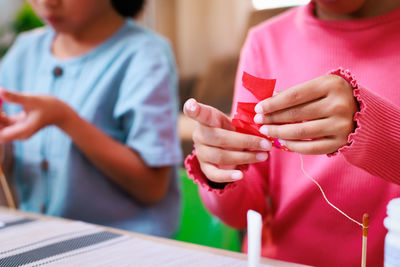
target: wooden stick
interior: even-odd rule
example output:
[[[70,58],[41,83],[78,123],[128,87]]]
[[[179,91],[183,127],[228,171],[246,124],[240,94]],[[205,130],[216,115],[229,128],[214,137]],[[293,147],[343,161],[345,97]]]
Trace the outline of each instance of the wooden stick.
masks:
[[[363,221],[362,240],[362,252],[361,267],[366,267],[367,248],[367,239],[369,223],[369,216],[366,212],[363,216]]]
[[[11,190],[9,186],[1,166],[0,167],[0,180],[1,186],[5,195],[8,207],[13,208],[11,209],[16,209],[16,206],[12,195]]]

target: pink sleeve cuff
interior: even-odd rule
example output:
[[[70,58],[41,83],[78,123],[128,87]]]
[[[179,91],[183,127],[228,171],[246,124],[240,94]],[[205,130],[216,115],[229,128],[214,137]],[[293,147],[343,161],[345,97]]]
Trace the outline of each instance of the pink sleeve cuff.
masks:
[[[193,180],[193,182],[197,184],[205,190],[209,192],[212,192],[221,195],[226,191],[229,191],[237,186],[237,183],[224,183],[220,184],[211,182],[205,175],[202,171],[200,167],[200,165],[194,150],[193,150],[192,154],[187,156],[185,160],[185,167],[187,171],[189,178]]]
[[[358,133],[359,127],[359,120],[360,114],[364,113],[364,108],[365,106],[361,98],[359,85],[355,77],[351,74],[350,70],[346,69],[344,69],[340,67],[340,68],[330,71],[329,74],[336,75],[342,78],[349,83],[353,90],[353,95],[356,99],[358,102],[360,110],[356,112],[353,118],[353,121],[356,122],[356,127],[353,133],[352,133],[348,136],[347,145],[345,145],[338,149],[339,150],[333,153],[327,155],[329,156],[329,157],[337,155],[339,153],[343,153],[350,149],[351,146],[355,137]]]
[[[388,181],[400,184],[399,174],[400,172],[400,165],[395,163],[400,162],[400,108],[398,104],[394,103],[357,83],[357,82],[348,70],[339,69],[331,72],[331,73],[339,76],[349,82],[353,89],[353,93],[360,106],[360,111],[355,114],[354,119],[357,124],[355,131],[348,138],[348,144],[339,149],[337,153],[341,153],[349,163],[363,169],[374,176],[383,178]],[[391,90],[398,90],[396,87]]]

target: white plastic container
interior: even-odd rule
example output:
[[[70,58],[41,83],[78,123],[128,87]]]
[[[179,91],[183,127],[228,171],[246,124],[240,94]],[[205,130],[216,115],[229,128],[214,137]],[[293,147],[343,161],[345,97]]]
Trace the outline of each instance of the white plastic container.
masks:
[[[384,267],[400,267],[400,198],[397,198],[390,201],[387,207],[387,216],[384,221],[384,225],[388,230],[385,240],[384,257]]]

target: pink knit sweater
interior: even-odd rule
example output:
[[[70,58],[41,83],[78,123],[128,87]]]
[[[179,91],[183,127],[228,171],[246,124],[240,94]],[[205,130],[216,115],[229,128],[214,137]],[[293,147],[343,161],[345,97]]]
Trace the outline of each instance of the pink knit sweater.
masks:
[[[305,170],[316,178],[324,189],[329,200],[352,217],[360,221],[365,211],[372,217],[369,230],[367,266],[382,266],[385,231],[383,223],[386,213],[386,206],[389,200],[400,196],[400,8],[380,17],[347,21],[321,21],[313,16],[313,4],[295,8],[252,29],[242,50],[235,92],[234,102],[252,102],[257,100],[241,86],[240,78],[243,71],[264,78],[276,78],[278,91],[323,75],[339,67],[348,68],[356,78],[354,94],[360,105],[360,110],[355,117],[358,127],[349,137],[349,145],[340,149],[336,155],[303,156]],[[199,186],[202,199],[209,210],[229,225],[242,229],[246,227],[246,211],[251,208],[261,213],[264,219],[262,256],[317,266],[360,266],[361,250],[361,227],[350,221],[326,204],[317,187],[301,172],[299,154],[273,149],[267,162],[250,165],[243,180],[229,184],[223,189],[210,188],[207,179],[201,171],[196,156],[189,156],[185,162],[189,174]],[[244,252],[247,246],[245,241],[243,247]]]

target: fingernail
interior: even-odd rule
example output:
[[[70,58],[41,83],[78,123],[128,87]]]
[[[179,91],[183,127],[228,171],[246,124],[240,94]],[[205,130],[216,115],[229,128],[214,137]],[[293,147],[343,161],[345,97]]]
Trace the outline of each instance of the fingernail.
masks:
[[[259,130],[260,132],[261,133],[266,136],[268,136],[268,126],[264,125],[262,126],[261,126]]]
[[[197,107],[195,103],[195,100],[193,99],[189,99],[185,104],[185,108],[190,111],[193,112],[195,111]]]
[[[257,104],[255,107],[255,112],[258,113],[262,114],[263,113],[263,109],[261,105],[262,104]]]
[[[261,148],[264,150],[265,150],[269,151],[272,147],[272,146],[271,142],[266,140],[262,140],[260,143]]]
[[[286,141],[284,140],[278,139],[279,142],[281,146],[286,146]]]
[[[266,153],[257,153],[256,155],[256,159],[261,162],[267,160],[268,156],[268,154]]]
[[[263,122],[263,116],[261,114],[257,114],[256,116],[255,114],[254,121],[254,122],[258,124],[262,124]]]
[[[243,175],[241,171],[234,171],[231,176],[232,179],[235,180],[239,180],[243,178]]]

